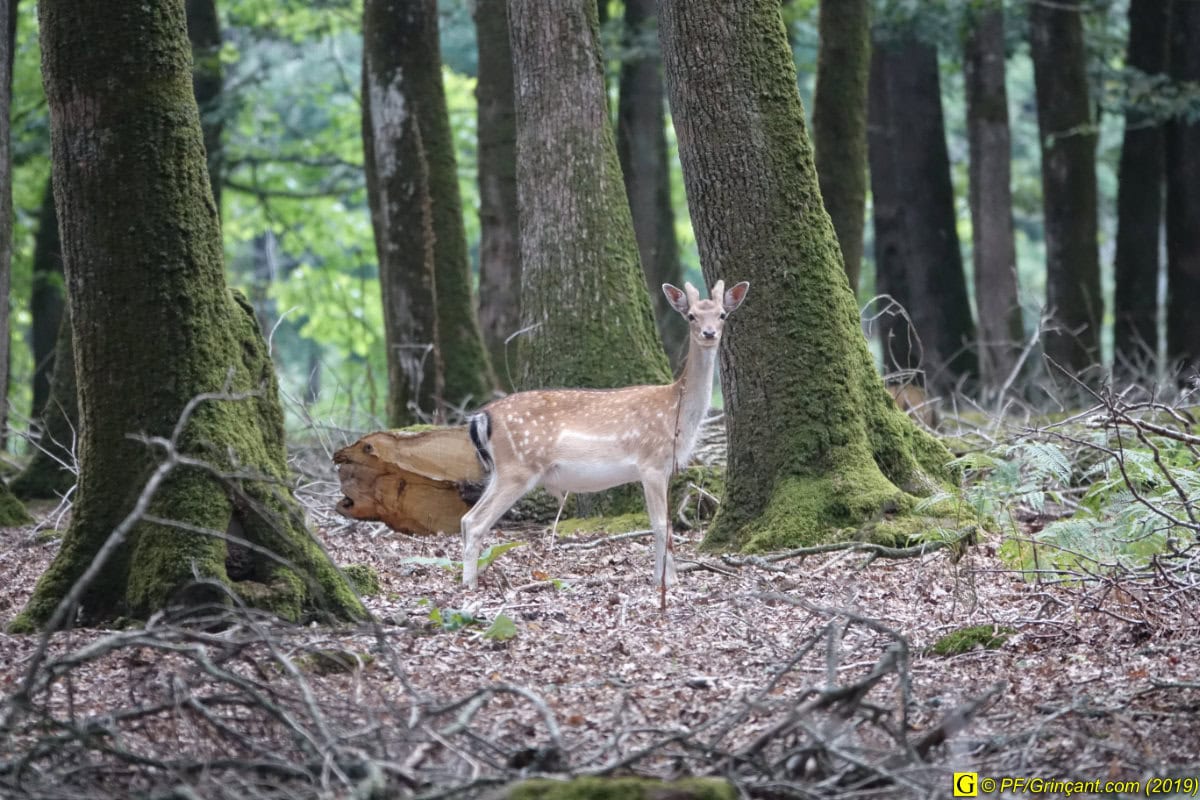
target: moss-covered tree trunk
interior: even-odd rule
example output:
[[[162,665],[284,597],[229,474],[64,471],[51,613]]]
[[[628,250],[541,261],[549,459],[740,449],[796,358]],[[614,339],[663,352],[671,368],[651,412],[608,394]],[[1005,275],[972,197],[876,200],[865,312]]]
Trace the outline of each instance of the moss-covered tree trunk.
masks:
[[[672,307],[660,287],[664,283],[682,285],[682,273],[670,192],[670,178],[664,109],[665,97],[656,29],[655,0],[626,0],[624,15],[624,47],[627,54],[621,65],[616,139],[618,153],[631,212],[635,234],[660,336],[673,365],[678,367],[687,351],[687,323]]]
[[[645,383],[666,383],[670,378],[668,364],[656,331],[609,119],[599,49],[595,0],[564,0],[550,5],[539,0],[511,0],[509,8],[518,118],[517,167],[523,276],[522,285],[522,325],[531,329],[521,337],[521,389],[561,386],[603,388]]]
[[[506,340],[520,329],[521,297],[521,271],[516,174],[516,116],[506,0],[478,0],[474,13],[478,49],[477,118],[480,233],[479,255],[480,263],[479,320],[494,370],[502,387],[511,392],[517,366],[515,342],[506,346]]]
[[[823,540],[840,528],[855,527],[912,503],[911,494],[928,493],[946,473],[947,451],[896,408],[873,366],[832,224],[824,209],[778,0],[749,0],[732,5],[722,0],[662,0],[659,5],[660,37],[689,202],[706,280],[750,280],[752,289],[744,307],[727,324],[720,355],[729,439],[727,487],[720,511],[704,542],[707,547],[764,549]]]
[[[34,369],[32,381],[32,408],[36,414],[44,407],[50,392],[50,386],[55,364],[55,350],[65,306],[65,289],[57,218],[55,210],[52,183],[48,181],[40,212],[34,246],[32,285],[30,305],[30,335]]]
[[[400,4],[385,0],[366,0],[364,7],[363,125],[367,180],[381,278],[389,375],[389,419],[396,427],[417,421],[417,410],[442,416],[445,406],[476,405],[489,399],[494,381],[475,313],[455,159],[442,78],[436,0],[421,0]]]
[[[816,83],[813,99],[813,146],[822,198],[836,231],[851,289],[857,291],[863,255],[864,212],[867,183],[867,98],[870,57],[870,0],[820,0],[818,27],[819,38]]]
[[[964,64],[970,161],[969,201],[972,224],[976,307],[978,315],[980,372],[984,384],[998,389],[1013,370],[1024,337],[1021,307],[1019,303],[1011,188],[1011,145],[1005,77],[1005,18],[1001,0],[991,0],[974,11],[964,50]]]
[[[1167,356],[1169,361],[1182,367],[1184,381],[1192,381],[1200,367],[1200,318],[1196,306],[1200,293],[1200,120],[1177,117],[1169,123],[1167,138],[1167,261],[1168,283],[1167,322]],[[1200,3],[1175,1],[1172,11],[1170,69],[1174,82],[1200,83]]]
[[[56,607],[134,506],[165,452],[131,436],[171,437],[188,403],[203,393],[228,391],[246,396],[240,400],[200,400],[178,439],[178,452],[209,467],[176,466],[150,501],[147,517],[137,524],[81,597],[81,614],[87,620],[146,615],[173,602],[223,600],[211,584],[194,585],[194,576],[225,584],[250,602],[294,619],[316,613],[343,618],[363,613],[349,588],[310,535],[288,484],[282,417],[272,364],[249,304],[225,287],[217,210],[210,189],[198,111],[192,92],[190,55],[183,0],[118,0],[81,6],[69,0],[43,0],[39,5],[44,76],[51,117],[53,172],[67,278],[79,393],[81,474],[71,521],[59,552],[14,626],[25,630],[48,623]],[[256,546],[237,549],[220,537],[228,530]]]
[[[1124,136],[1118,171],[1114,311],[1114,371],[1134,378],[1157,358],[1159,343],[1157,320],[1161,233],[1163,218],[1163,171],[1165,152],[1164,126],[1144,107],[1150,98],[1131,92],[1127,99]],[[1168,25],[1171,3],[1167,0],[1131,0],[1128,13],[1129,34],[1126,64],[1148,75],[1166,74],[1168,61]]]
[[[186,18],[193,59],[193,90],[199,108],[211,187],[217,209],[220,214],[223,165],[222,133],[224,125],[224,110],[221,102],[223,83],[223,72],[220,59],[221,43],[220,21],[215,0],[186,0]]]
[[[977,375],[975,338],[962,261],[944,125],[936,48],[918,39],[915,31],[901,30],[877,39],[873,48],[869,92],[869,155],[875,228],[876,292],[889,295],[903,306],[909,317],[884,316],[880,325],[886,371],[923,369],[926,385],[939,393]]]
[[[1103,310],[1099,272],[1095,154],[1098,135],[1089,98],[1086,46],[1080,0],[1060,0],[1054,3],[1033,3],[1029,11],[1029,32],[1034,67],[1040,143],[1046,251],[1046,302],[1054,323],[1045,336],[1045,352],[1066,369],[1094,380],[1100,376],[1088,370],[1100,362],[1099,342]]]

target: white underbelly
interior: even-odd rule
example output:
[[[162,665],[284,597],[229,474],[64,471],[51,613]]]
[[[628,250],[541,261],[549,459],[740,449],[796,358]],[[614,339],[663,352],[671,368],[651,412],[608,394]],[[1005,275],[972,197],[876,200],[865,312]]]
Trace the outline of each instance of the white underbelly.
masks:
[[[636,462],[632,461],[594,460],[571,460],[556,462],[547,470],[541,482],[544,487],[551,492],[560,494],[564,492],[583,493],[600,491],[631,482],[638,481],[640,477]]]

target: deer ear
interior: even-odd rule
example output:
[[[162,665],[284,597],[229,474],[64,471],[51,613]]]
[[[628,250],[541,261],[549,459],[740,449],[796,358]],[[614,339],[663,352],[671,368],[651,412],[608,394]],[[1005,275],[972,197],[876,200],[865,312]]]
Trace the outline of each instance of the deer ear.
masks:
[[[741,305],[749,289],[749,282],[744,281],[735,285],[724,293],[723,302],[724,309],[726,313],[731,313]]]
[[[673,308],[681,314],[686,315],[689,309],[689,303],[684,291],[668,283],[663,283],[662,288],[663,292]]]

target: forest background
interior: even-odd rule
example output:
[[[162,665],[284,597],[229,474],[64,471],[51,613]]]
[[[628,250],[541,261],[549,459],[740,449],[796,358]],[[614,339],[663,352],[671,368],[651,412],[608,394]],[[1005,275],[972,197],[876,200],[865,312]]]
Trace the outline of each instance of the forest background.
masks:
[[[360,3],[335,1],[227,0],[220,3],[223,83],[217,104],[204,113],[221,121],[222,226],[229,280],[250,297],[265,332],[271,332],[281,387],[315,419],[355,432],[385,424],[387,387],[379,277],[363,175],[360,95],[362,54]],[[36,358],[30,348],[35,316],[54,314],[32,303],[37,235],[44,226],[49,169],[49,121],[42,85],[35,4],[20,3],[14,71],[12,144],[15,223],[12,275],[11,423],[20,431],[36,413],[32,389]],[[1126,110],[1132,103],[1150,107],[1159,118],[1195,112],[1195,93],[1165,90],[1160,76],[1147,76],[1125,65],[1130,30],[1125,0],[1093,0],[1084,14],[1089,82],[1098,135],[1095,156],[1101,284],[1104,298],[1103,359],[1112,364],[1118,177]],[[1045,303],[1046,263],[1037,109],[1023,2],[1008,9],[1006,69],[1016,263],[1026,337],[1033,332]],[[952,1],[919,3],[891,0],[877,4],[875,26],[914,25],[919,36],[937,46],[940,93],[954,194],[954,221],[970,298],[974,303],[969,202],[969,151],[962,43],[971,3]],[[455,146],[464,222],[473,270],[478,271],[480,241],[476,93],[478,56],[469,0],[442,0],[439,7],[443,76]],[[784,3],[805,109],[811,113],[818,47],[817,1],[792,0]],[[683,278],[703,284],[672,129],[667,125],[671,206]],[[618,112],[620,64],[657,42],[630,42],[623,30],[622,6],[613,2],[602,28],[612,116]],[[865,221],[862,274],[857,293],[861,306],[876,295],[873,216],[868,206]],[[62,285],[52,266],[35,280],[61,293]],[[295,404],[288,404],[293,429],[302,423]],[[14,436],[8,448],[25,450]]]

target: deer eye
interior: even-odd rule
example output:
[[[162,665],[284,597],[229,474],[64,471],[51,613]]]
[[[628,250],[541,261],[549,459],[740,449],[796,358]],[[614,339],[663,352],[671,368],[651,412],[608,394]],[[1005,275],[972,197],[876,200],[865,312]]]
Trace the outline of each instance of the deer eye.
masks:
[[[722,312],[720,315],[720,319],[722,320],[726,319],[727,315],[727,313],[726,312]]]
[[[687,318],[690,321],[694,321],[696,318],[694,314],[695,313],[688,313]]]

